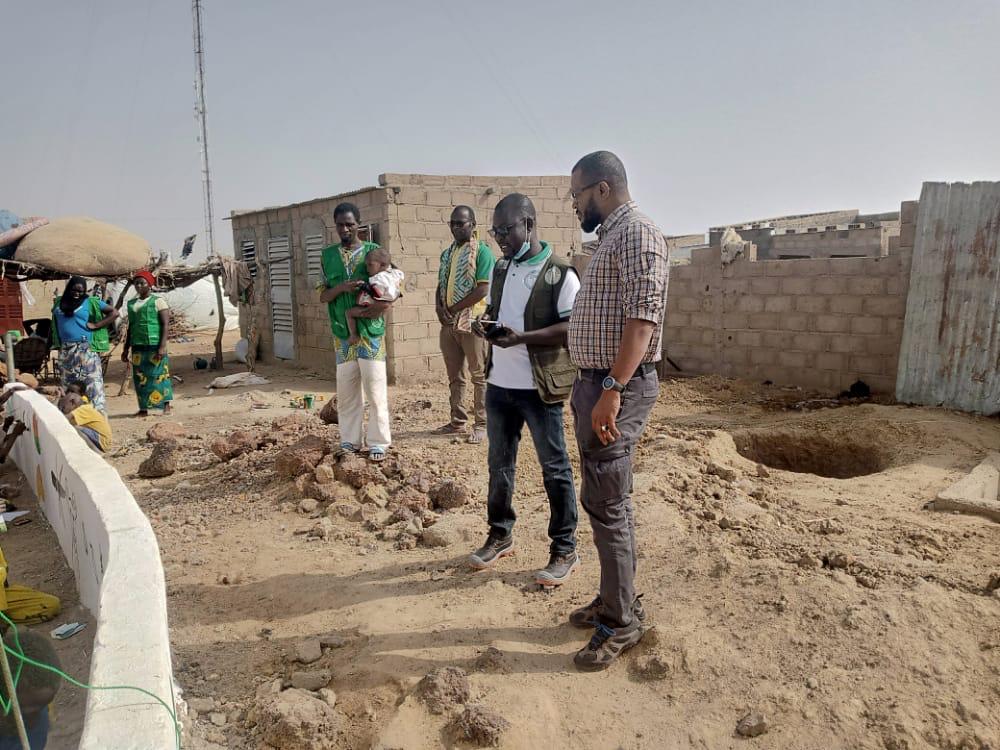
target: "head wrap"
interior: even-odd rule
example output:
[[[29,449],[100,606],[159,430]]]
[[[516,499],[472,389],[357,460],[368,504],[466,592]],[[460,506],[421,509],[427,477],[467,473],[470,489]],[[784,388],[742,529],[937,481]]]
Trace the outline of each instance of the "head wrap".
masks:
[[[150,271],[146,270],[140,270],[134,274],[133,280],[138,279],[142,279],[146,281],[150,287],[156,286],[156,278]]]

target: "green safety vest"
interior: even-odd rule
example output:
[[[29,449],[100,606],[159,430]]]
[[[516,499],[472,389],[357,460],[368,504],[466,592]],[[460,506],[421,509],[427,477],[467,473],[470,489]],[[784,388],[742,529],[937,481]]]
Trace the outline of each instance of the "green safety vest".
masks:
[[[140,298],[134,298],[128,302],[129,341],[132,346],[155,346],[160,343],[161,333],[161,326],[156,305],[157,295],[151,294],[141,307],[136,310],[136,304]]]
[[[107,353],[111,349],[109,332],[107,328],[92,331],[90,346],[91,350],[98,353]],[[89,322],[98,323],[106,317],[101,309],[102,302],[98,297],[89,296],[88,301],[90,308]],[[61,295],[56,297],[52,312],[51,336],[53,348],[58,349],[62,347],[58,332],[58,328],[55,317],[59,309]]]

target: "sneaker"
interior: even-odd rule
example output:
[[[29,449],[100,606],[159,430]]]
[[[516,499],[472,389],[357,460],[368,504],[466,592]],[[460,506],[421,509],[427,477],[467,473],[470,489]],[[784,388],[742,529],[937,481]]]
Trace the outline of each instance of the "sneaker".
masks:
[[[598,622],[590,642],[574,656],[574,663],[579,671],[599,671],[605,669],[619,656],[626,650],[637,644],[646,632],[638,618],[634,618],[631,624],[627,626],[614,629]]]
[[[602,598],[598,595],[592,602],[573,611],[569,617],[569,623],[575,627],[582,628],[593,628],[597,626],[598,622],[598,616],[603,606]],[[640,624],[644,623],[646,616],[641,600],[643,595],[641,594],[635,597],[633,604],[633,614]]]
[[[502,558],[514,553],[513,535],[502,538],[490,535],[483,546],[470,555],[469,562],[476,569],[484,569],[492,567]]]
[[[571,574],[579,567],[580,562],[578,554],[574,551],[566,554],[551,554],[548,565],[535,573],[535,582],[543,586],[557,586],[566,582]]]

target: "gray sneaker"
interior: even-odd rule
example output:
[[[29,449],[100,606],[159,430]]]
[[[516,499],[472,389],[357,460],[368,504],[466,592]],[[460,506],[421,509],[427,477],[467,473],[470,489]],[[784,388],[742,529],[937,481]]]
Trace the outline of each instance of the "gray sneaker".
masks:
[[[541,585],[550,587],[560,585],[566,582],[572,573],[579,567],[580,561],[577,553],[575,551],[565,554],[551,554],[548,565],[535,573],[535,582]]]
[[[480,570],[492,567],[502,558],[514,553],[513,535],[502,538],[490,535],[483,546],[470,555],[469,562],[472,567]]]
[[[593,628],[597,626],[598,622],[598,617],[603,605],[602,598],[598,595],[592,602],[571,612],[569,619],[569,623],[575,627],[582,628]],[[643,595],[641,594],[635,597],[633,604],[633,615],[642,625],[647,617],[641,601]]]
[[[628,626],[613,629],[601,623],[598,624],[589,643],[574,656],[574,663],[578,670],[591,672],[605,669],[626,650],[637,644],[642,638],[646,632],[638,618],[634,618]]]

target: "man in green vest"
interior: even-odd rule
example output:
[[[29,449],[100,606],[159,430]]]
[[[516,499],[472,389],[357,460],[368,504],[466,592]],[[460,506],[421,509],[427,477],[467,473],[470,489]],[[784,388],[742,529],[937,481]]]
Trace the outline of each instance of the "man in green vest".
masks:
[[[544,586],[562,585],[579,565],[575,536],[577,513],[574,481],[565,443],[562,406],[572,387],[576,370],[569,357],[566,342],[569,318],[580,283],[576,273],[566,260],[556,256],[548,244],[537,239],[535,207],[525,195],[511,193],[495,206],[492,234],[504,255],[496,264],[491,280],[486,318],[474,328],[492,344],[487,363],[487,390],[486,395],[489,478],[488,514],[489,534],[485,544],[471,555],[470,564],[479,569],[491,567],[514,550],[512,531],[516,517],[513,505],[514,481],[518,448],[524,424],[528,427],[538,456],[550,508],[548,533],[551,540],[549,564],[535,574],[535,581]]]

